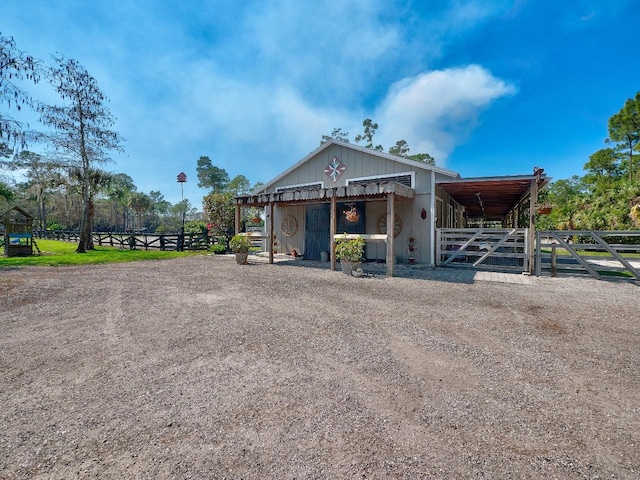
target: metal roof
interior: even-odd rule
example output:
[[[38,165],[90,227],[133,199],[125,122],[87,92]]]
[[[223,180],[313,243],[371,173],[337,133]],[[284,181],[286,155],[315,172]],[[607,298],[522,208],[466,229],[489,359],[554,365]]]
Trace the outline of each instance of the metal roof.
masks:
[[[438,181],[438,186],[442,187],[454,200],[467,208],[467,216],[471,218],[503,218],[515,208],[517,204],[529,196],[532,183],[537,181],[539,188],[551,181],[544,174],[534,175],[490,177],[481,177]]]

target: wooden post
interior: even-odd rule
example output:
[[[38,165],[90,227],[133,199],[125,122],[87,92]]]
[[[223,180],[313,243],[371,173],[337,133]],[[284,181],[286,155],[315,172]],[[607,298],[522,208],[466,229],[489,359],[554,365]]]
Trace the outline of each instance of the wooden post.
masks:
[[[336,211],[337,209],[337,201],[335,193],[335,189],[333,189],[333,194],[331,200],[330,223],[330,256],[331,270],[336,270],[335,238],[337,223]]]
[[[529,212],[529,229],[528,234],[529,244],[528,246],[529,250],[527,253],[529,261],[528,264],[528,274],[532,275],[534,273],[535,259],[535,249],[539,247],[535,244],[536,234],[535,222],[536,208],[538,200],[538,175],[535,178],[531,180]]]
[[[429,234],[428,236],[430,245],[429,246],[429,264],[434,269],[437,260],[439,262],[439,258],[436,260],[435,256],[436,248],[439,248],[439,240],[435,239],[436,225],[436,186],[435,173],[432,169],[431,174],[431,190],[429,202],[429,212],[428,221]]]
[[[269,263],[272,264],[274,263],[274,230],[275,232],[274,225],[274,202],[269,202],[269,239],[270,243],[269,250]]]
[[[557,257],[556,246],[555,241],[552,245],[551,260],[551,277],[556,277],[557,275]]]
[[[386,274],[389,278],[393,276],[395,256],[394,255],[394,237],[395,215],[395,193],[389,193],[387,199],[387,219],[386,226],[387,240],[386,263]]]
[[[241,212],[241,208],[239,203],[236,203],[235,214],[235,224],[234,228],[235,230],[235,234],[241,233],[240,232],[240,226]]]

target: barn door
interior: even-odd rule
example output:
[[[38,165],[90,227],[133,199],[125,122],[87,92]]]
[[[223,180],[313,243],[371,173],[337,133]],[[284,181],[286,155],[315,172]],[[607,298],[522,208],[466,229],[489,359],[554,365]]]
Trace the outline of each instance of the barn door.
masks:
[[[329,253],[330,243],[330,204],[321,204],[317,205],[306,205],[306,221],[304,257],[309,260],[320,260],[322,251]]]

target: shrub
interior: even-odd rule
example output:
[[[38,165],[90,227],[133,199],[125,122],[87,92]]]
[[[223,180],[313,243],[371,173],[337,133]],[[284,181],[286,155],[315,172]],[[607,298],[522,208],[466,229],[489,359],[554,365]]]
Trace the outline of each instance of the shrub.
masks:
[[[335,249],[337,259],[354,262],[361,262],[364,258],[364,254],[365,242],[363,238],[359,237],[352,239],[347,239],[345,233],[345,238],[338,240]]]
[[[248,252],[251,246],[251,241],[246,235],[236,234],[230,239],[229,246],[234,253],[243,253]]]
[[[219,244],[215,244],[211,245],[210,250],[212,252],[215,254],[222,254],[226,252],[226,246],[223,244],[217,243]]]

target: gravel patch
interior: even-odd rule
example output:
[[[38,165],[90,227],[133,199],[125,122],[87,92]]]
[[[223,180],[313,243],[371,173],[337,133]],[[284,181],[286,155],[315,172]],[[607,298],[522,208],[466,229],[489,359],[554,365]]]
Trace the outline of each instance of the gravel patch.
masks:
[[[229,479],[444,478],[640,478],[640,319],[637,284],[577,279],[536,278],[529,285],[482,281],[460,274],[449,282],[444,272],[395,279],[372,273],[356,279],[324,268],[305,268],[285,262],[270,265],[258,260],[244,267],[225,257],[201,256],[173,260],[79,267],[0,269],[0,478],[225,478]]]

